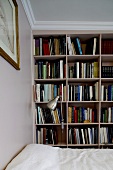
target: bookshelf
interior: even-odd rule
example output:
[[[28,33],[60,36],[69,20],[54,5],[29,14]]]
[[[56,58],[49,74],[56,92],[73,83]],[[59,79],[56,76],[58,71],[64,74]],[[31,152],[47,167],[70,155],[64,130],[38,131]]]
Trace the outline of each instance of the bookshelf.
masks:
[[[78,31],[44,31],[33,31],[33,67],[34,69],[33,74],[34,116],[34,142],[46,144],[54,146],[76,148],[113,148],[113,33],[106,32]],[[58,95],[62,96],[62,99],[59,100],[55,111],[51,113],[47,108],[47,102],[52,99]],[[62,103],[62,112],[64,119],[64,128],[63,133],[61,127],[61,111],[60,109]]]

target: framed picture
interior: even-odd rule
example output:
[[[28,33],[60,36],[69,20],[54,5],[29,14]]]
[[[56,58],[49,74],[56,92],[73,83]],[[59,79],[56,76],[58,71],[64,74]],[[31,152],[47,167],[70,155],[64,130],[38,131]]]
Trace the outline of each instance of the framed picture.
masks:
[[[18,23],[18,6],[16,0],[0,0],[0,56],[1,56],[12,65],[15,69],[19,70],[20,68],[20,63],[19,46],[19,40]]]

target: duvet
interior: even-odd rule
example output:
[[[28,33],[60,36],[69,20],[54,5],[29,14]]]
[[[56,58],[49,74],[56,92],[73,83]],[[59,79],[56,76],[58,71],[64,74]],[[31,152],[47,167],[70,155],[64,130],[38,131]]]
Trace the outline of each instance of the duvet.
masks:
[[[111,149],[72,149],[68,148],[64,149],[56,147],[48,146],[49,145],[35,144],[29,144],[31,145],[27,145],[7,166],[6,170],[113,170],[113,150]]]

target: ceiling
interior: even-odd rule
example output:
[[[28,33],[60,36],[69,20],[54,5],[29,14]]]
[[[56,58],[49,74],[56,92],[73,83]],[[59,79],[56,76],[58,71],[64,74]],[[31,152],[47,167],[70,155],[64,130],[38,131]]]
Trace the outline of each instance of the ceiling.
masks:
[[[41,26],[44,26],[48,24],[50,25],[52,24],[56,24],[61,26],[61,24],[65,26],[65,24],[69,26],[69,22],[71,25],[71,26],[77,24],[83,24],[84,26],[88,24],[93,24],[95,27],[95,24],[101,25],[102,24],[106,25],[106,24],[110,26],[111,24],[113,27],[113,0],[21,0],[23,5],[29,21],[31,26],[33,29],[37,28]]]

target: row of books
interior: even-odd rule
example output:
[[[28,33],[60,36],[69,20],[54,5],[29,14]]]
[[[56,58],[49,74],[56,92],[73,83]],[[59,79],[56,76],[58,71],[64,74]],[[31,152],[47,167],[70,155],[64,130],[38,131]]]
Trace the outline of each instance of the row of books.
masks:
[[[68,100],[71,101],[98,101],[98,82],[97,82],[93,85],[87,85],[89,84],[83,85],[68,85]]]
[[[104,78],[113,78],[113,66],[102,66],[101,69],[101,77]]]
[[[99,53],[99,51],[98,38],[96,37],[91,38],[87,40],[87,41],[83,43],[79,37],[75,37],[73,38],[69,36],[67,38],[67,49],[68,49],[67,53],[70,55],[77,55],[75,54],[80,55],[85,54],[94,55]]]
[[[56,108],[54,111],[50,111],[50,109],[40,107],[39,105],[35,110],[35,116],[36,114],[35,118],[36,116],[35,120],[36,124],[43,124],[52,123],[57,124],[61,123],[62,117],[60,108]]]
[[[112,123],[113,121],[113,107],[110,107],[106,108],[101,108],[101,114],[100,121],[103,123]]]
[[[61,100],[64,101],[66,101],[66,86],[62,84],[58,85],[52,84],[36,84],[33,86],[34,100],[36,102],[47,102],[51,100],[57,96],[61,96]]]
[[[68,107],[68,123],[85,123],[83,122],[87,121],[92,123],[97,122],[97,110],[92,108],[87,107],[89,108],[87,108],[81,107],[71,106],[73,107]]]
[[[56,37],[50,36],[52,37],[34,37],[33,42],[33,54],[36,55],[41,55],[39,56],[46,55],[61,55],[66,54],[66,36],[60,36]],[[78,37],[72,37],[68,36],[67,39],[67,54],[72,55],[81,54],[79,55],[86,54],[94,55],[99,53],[99,41],[98,37],[93,37],[89,39],[85,40],[87,41],[83,41]],[[101,53],[104,54],[113,54],[113,39],[102,39],[101,44]]]
[[[66,65],[63,60],[56,60],[58,61],[53,62],[55,63],[46,61],[45,62],[43,61],[38,61],[36,64],[35,62],[34,71],[34,75],[35,79],[42,79],[57,78],[65,78],[66,76]]]
[[[54,63],[49,61],[39,61],[35,63],[34,68],[34,75],[35,79],[41,79],[58,78],[66,78],[66,65],[63,60],[56,60]],[[79,62],[75,62],[75,63],[68,65],[68,78],[98,78],[99,76],[99,71],[98,62]],[[104,78],[113,78],[113,66],[102,66],[101,69],[101,77]]]
[[[102,39],[101,49],[101,53],[104,54],[113,54],[113,39]]]
[[[36,55],[41,55],[39,56],[46,55],[62,55],[66,54],[66,37],[64,36],[54,37],[50,36],[52,37],[35,37],[33,41],[33,46],[34,46],[33,50],[33,54]]]
[[[104,101],[113,101],[113,85],[101,85],[101,100]]]
[[[94,144],[98,143],[98,129],[96,127],[86,128],[78,128],[72,127],[74,128],[69,128],[68,131],[68,140],[69,144]]]
[[[57,144],[58,144],[58,137],[57,130],[54,126],[54,128],[39,128],[41,129],[37,128],[36,129],[36,143],[39,144],[54,144],[52,145]]]
[[[100,127],[100,143],[103,144],[113,144],[113,127]]]
[[[68,65],[68,77],[71,78],[98,78],[99,74],[98,62],[83,62],[85,63],[81,62],[75,62],[74,64]]]

